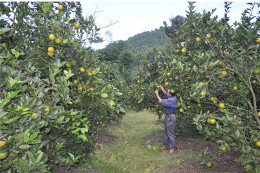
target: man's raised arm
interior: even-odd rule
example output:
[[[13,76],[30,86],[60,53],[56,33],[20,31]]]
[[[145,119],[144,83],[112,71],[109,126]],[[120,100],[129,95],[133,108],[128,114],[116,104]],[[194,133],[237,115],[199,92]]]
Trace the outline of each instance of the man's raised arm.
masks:
[[[164,94],[166,94],[166,90],[164,89],[162,85],[159,85],[159,86]]]

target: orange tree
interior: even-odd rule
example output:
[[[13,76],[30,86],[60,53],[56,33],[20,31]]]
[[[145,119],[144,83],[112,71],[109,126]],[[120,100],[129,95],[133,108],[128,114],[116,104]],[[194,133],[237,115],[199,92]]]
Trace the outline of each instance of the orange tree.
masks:
[[[142,61],[142,65],[139,70],[139,75],[132,90],[136,93],[132,99],[134,103],[134,107],[138,109],[149,109],[157,113],[160,118],[163,113],[162,108],[158,103],[154,95],[154,90],[159,88],[158,84],[162,84],[166,89],[173,88],[177,94],[178,102],[176,106],[177,110],[177,133],[188,133],[194,135],[198,132],[205,135],[206,138],[215,141],[220,145],[220,149],[235,150],[241,153],[240,157],[236,159],[248,172],[259,172],[260,168],[259,155],[260,155],[259,144],[260,138],[259,131],[260,123],[259,119],[260,113],[260,106],[259,94],[260,82],[259,77],[260,73],[259,34],[258,32],[260,27],[259,17],[252,15],[252,11],[260,4],[251,4],[242,14],[241,21],[236,23],[232,26],[228,23],[229,19],[228,14],[230,7],[230,3],[225,3],[225,17],[219,20],[216,16],[212,16],[215,10],[207,12],[199,13],[194,10],[195,6],[191,1],[185,20],[181,21],[179,27],[168,26],[165,22],[165,29],[166,33],[172,40],[171,45],[162,50],[156,49],[145,57],[141,57]]]
[[[14,2],[6,3],[0,2],[2,17],[0,21],[0,52],[0,76],[1,80],[0,91],[0,172],[17,172],[21,173],[36,172],[50,172],[54,165],[59,164],[70,167],[85,160],[93,147],[93,143],[97,137],[97,132],[107,124],[115,121],[123,115],[124,109],[121,103],[121,92],[106,80],[106,69],[111,67],[99,61],[93,50],[89,47],[89,43],[103,41],[98,35],[99,28],[95,24],[94,16],[90,15],[85,18],[82,15],[82,9],[80,3],[26,2],[18,3]]]

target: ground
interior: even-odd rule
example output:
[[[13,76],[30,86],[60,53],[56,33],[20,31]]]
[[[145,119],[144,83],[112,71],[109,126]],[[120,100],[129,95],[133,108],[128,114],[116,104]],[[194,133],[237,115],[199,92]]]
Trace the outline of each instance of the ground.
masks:
[[[91,161],[79,167],[68,170],[64,167],[60,167],[54,172],[59,173],[191,173],[203,173],[207,172],[211,173],[222,173],[235,172],[240,173],[245,172],[242,166],[233,161],[238,157],[237,153],[228,151],[224,152],[219,150],[219,146],[200,137],[192,138],[178,136],[176,140],[177,145],[177,149],[175,153],[171,155],[166,151],[160,149],[162,146],[163,126],[163,122],[158,120],[157,116],[149,112],[128,112],[124,117],[120,123],[111,126],[105,129],[99,136],[98,144],[95,151],[91,156]],[[214,158],[217,163],[210,168],[204,164],[201,164],[203,159],[197,155],[208,146],[210,152],[219,153]]]

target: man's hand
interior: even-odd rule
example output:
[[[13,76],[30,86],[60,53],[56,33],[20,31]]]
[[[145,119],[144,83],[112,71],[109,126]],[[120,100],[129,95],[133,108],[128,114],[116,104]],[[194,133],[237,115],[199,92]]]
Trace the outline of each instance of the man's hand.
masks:
[[[155,93],[159,102],[161,103],[161,99],[158,93],[158,90],[155,90]]]
[[[162,85],[159,85],[159,86],[164,94],[166,94],[166,90],[164,89]]]

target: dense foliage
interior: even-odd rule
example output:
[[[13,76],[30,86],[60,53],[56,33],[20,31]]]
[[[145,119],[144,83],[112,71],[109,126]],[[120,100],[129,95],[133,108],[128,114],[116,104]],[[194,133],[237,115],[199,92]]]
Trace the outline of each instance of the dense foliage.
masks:
[[[154,90],[158,89],[161,83],[166,89],[173,88],[177,94],[178,102],[176,106],[177,110],[177,125],[176,129],[178,133],[187,133],[193,136],[198,132],[204,135],[208,139],[215,141],[219,144],[222,151],[233,150],[240,152],[240,157],[236,159],[249,172],[260,172],[260,152],[259,148],[260,144],[260,123],[259,119],[260,113],[260,57],[260,40],[259,36],[260,20],[259,16],[253,16],[252,9],[259,8],[260,4],[251,4],[242,14],[241,21],[230,26],[228,14],[230,7],[230,3],[225,3],[225,13],[224,18],[218,20],[217,16],[213,16],[215,9],[211,11],[200,13],[195,11],[194,3],[190,2],[186,17],[179,27],[173,27],[173,23],[169,27],[166,23],[165,29],[172,41],[172,45],[163,49],[156,49],[147,56],[142,58],[142,64],[139,69],[139,74],[132,89],[134,93],[132,100],[137,104],[133,107],[138,110],[146,108],[156,112],[160,118],[163,113],[163,107],[160,106],[154,95]],[[214,160],[208,160],[214,165]]]
[[[121,98],[122,94],[113,84],[109,83],[108,78],[109,73],[113,67],[100,61],[92,49],[87,47],[89,43],[102,41],[98,34],[99,29],[95,24],[94,16],[90,15],[84,18],[81,13],[82,9],[80,3],[26,2],[17,3],[15,2],[5,3],[0,2],[2,13],[0,33],[1,50],[0,61],[0,75],[1,79],[0,92],[0,172],[17,172],[21,173],[38,172],[50,172],[54,164],[60,164],[69,167],[85,160],[92,149],[98,133],[106,124],[113,123],[119,119],[124,111]]]
[[[260,127],[260,102],[259,98],[260,94],[260,38],[259,34],[260,24],[260,17],[252,15],[253,10],[260,7],[259,3],[252,4],[242,13],[241,21],[230,25],[228,16],[231,3],[225,3],[225,13],[223,19],[213,15],[216,9],[210,11],[196,12],[194,2],[190,2],[186,17],[177,16],[171,19],[169,26],[165,21],[163,27],[154,31],[142,33],[130,38],[126,41],[119,41],[111,44],[101,50],[95,51],[89,47],[90,43],[102,42],[98,33],[100,29],[95,23],[95,16],[91,15],[83,17],[80,3],[68,2],[55,3],[51,2],[1,2],[0,37],[0,79],[0,172],[17,172],[21,173],[38,172],[51,172],[54,165],[65,165],[69,167],[85,161],[92,150],[99,131],[110,123],[114,123],[120,119],[125,111],[126,104],[131,110],[141,110],[146,109],[156,113],[161,118],[165,110],[157,101],[154,92],[161,84],[167,89],[172,88],[177,95],[177,134],[194,136],[200,134],[220,145],[220,152],[235,150],[241,154],[236,160],[249,172],[260,172],[260,137],[259,133]],[[207,157],[206,163],[215,164],[214,158]]]

